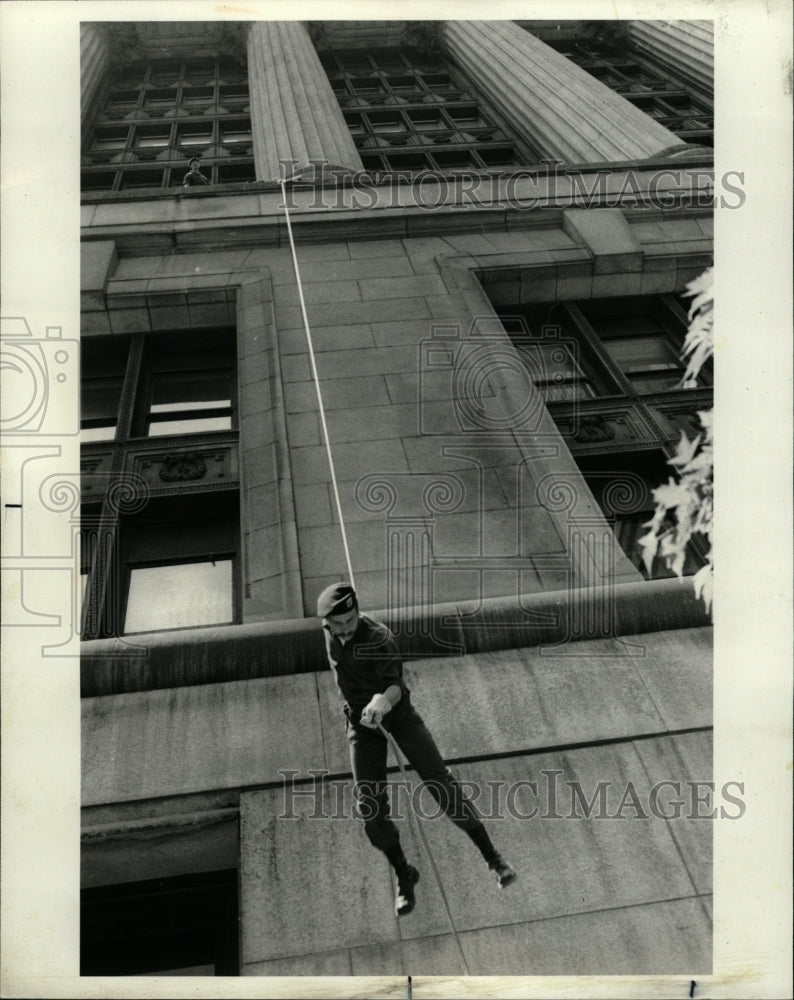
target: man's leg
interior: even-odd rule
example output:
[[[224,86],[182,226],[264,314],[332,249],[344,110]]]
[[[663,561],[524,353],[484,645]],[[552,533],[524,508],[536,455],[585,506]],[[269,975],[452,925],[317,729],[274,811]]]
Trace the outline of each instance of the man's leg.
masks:
[[[503,888],[515,879],[516,873],[504,860],[494,846],[473,803],[466,797],[461,785],[451,774],[443,760],[432,736],[417,712],[412,707],[397,719],[390,730],[398,745],[447,816],[470,837],[491,869],[496,872],[498,884]]]
[[[386,776],[387,742],[379,731],[356,727],[348,721],[348,738],[357,812],[364,822],[365,833],[373,846],[384,853],[395,871],[397,878],[395,909],[399,917],[411,912],[415,905],[414,886],[419,879],[419,872],[408,863],[403,852],[397,828],[390,818]]]

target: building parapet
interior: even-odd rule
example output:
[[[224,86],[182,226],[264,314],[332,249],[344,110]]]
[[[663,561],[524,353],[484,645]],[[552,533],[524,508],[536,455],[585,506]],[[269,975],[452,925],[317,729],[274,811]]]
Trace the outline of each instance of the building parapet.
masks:
[[[605,588],[551,592],[514,597],[371,612],[393,628],[405,659],[463,655],[509,648],[548,645],[710,625],[702,603],[694,595],[691,580],[668,579],[638,583],[618,584]],[[314,672],[326,668],[323,634],[316,618],[283,621],[166,632],[84,642],[81,660],[81,695],[87,697]]]

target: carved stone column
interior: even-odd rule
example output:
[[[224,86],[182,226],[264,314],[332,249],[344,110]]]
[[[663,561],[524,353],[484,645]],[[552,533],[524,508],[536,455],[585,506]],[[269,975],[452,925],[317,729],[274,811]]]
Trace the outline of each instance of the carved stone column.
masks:
[[[482,93],[509,119],[516,131],[532,144],[566,163],[643,159],[685,148],[685,143],[630,103],[543,42],[511,21],[449,21],[444,23],[441,33],[442,44]]]
[[[84,125],[94,104],[98,89],[110,64],[110,53],[106,36],[102,28],[94,24],[82,23],[81,28],[81,121]]]
[[[279,161],[294,161],[289,172],[297,172],[309,166],[311,161],[323,161],[332,168],[362,171],[363,165],[330,84],[305,26],[299,22],[262,21],[251,24],[248,36],[248,71],[256,176],[258,180],[271,180],[284,174]]]
[[[713,63],[714,29],[712,21],[628,21],[627,26],[628,37],[636,50],[649,56],[686,82],[709,95],[713,96]]]

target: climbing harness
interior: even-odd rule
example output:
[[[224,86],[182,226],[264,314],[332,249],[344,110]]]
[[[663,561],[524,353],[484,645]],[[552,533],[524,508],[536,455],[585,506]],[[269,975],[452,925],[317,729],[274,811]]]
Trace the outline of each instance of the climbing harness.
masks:
[[[286,179],[279,178],[284,204],[284,212],[303,321],[307,339],[311,370],[316,392],[320,421],[328,459],[333,490],[350,584],[355,588],[354,577],[331,446],[315,357],[312,336],[308,319],[286,195]],[[471,975],[468,966],[453,919],[443,884],[428,841],[419,818],[414,812],[415,824],[433,872],[446,912],[465,975]],[[403,778],[407,782],[407,776],[401,753],[392,735],[378,722],[378,728],[384,736],[391,748]]]

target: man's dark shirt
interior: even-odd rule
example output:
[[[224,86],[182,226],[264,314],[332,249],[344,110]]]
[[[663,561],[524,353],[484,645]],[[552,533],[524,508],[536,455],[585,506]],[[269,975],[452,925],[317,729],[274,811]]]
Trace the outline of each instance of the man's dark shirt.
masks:
[[[388,628],[365,615],[361,615],[356,629],[350,640],[344,645],[324,625],[324,632],[328,659],[345,702],[356,714],[365,707],[376,693],[384,693],[389,686],[398,685],[404,695],[409,692],[403,677],[402,662],[396,642]]]
[[[183,186],[204,185],[210,183],[204,175],[197,171],[196,172],[190,171],[185,176],[183,182]]]

